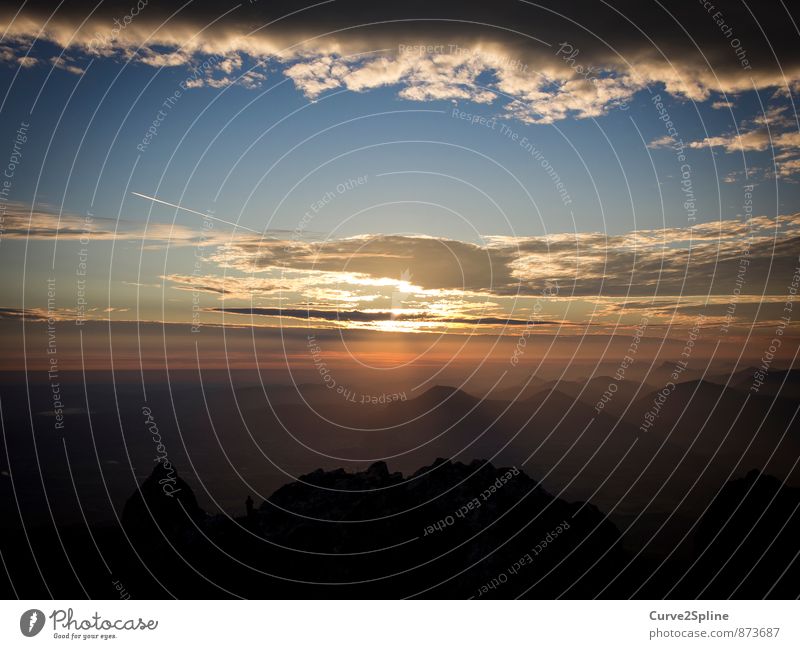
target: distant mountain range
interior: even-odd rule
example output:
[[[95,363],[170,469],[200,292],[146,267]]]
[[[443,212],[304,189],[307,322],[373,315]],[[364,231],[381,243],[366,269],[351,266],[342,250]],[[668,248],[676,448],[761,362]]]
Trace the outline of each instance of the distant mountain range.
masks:
[[[254,403],[243,413],[259,446],[279,462],[289,460],[299,443],[321,454],[359,465],[383,457],[394,468],[407,472],[440,456],[466,462],[479,458],[522,466],[541,476],[551,489],[610,508],[624,497],[626,510],[654,506],[669,511],[692,484],[697,483],[684,506],[701,509],[726,481],[753,467],[762,467],[778,476],[785,476],[800,450],[800,424],[794,416],[796,400],[763,393],[744,393],[740,386],[726,388],[714,382],[692,380],[677,384],[659,405],[659,394],[665,386],[640,385],[630,381],[615,382],[614,392],[601,409],[595,407],[610,383],[610,377],[600,377],[584,385],[575,382],[537,383],[512,400],[482,399],[449,386],[435,386],[416,397],[382,406],[356,406],[344,403],[326,403],[313,410],[304,405],[276,404],[265,412],[263,403]],[[649,412],[654,423],[642,430]],[[786,375],[796,385],[797,372]]]
[[[230,592],[251,596],[327,597],[331,588],[281,580],[292,573],[303,582],[359,579],[370,587],[336,587],[337,596],[410,596],[424,591],[435,596],[476,596],[483,584],[517,561],[523,549],[577,513],[575,527],[586,541],[553,545],[576,557],[549,563],[544,558],[506,589],[480,597],[503,596],[556,596],[560,587],[569,596],[720,596],[765,593],[781,574],[798,577],[789,559],[799,490],[798,370],[770,372],[757,392],[751,390],[754,367],[731,375],[692,376],[665,391],[666,383],[619,382],[599,413],[595,406],[614,377],[602,376],[587,382],[534,380],[525,388],[483,397],[446,385],[382,404],[355,404],[320,386],[300,385],[304,401],[293,387],[268,388],[269,404],[261,386],[233,390],[221,380],[200,393],[187,382],[172,390],[148,388],[148,402],[173,465],[180,468],[175,498],[162,498],[165,475],[153,472],[154,445],[143,418],[136,384],[126,384],[119,401],[108,382],[87,386],[93,427],[86,426],[86,413],[70,416],[65,436],[38,425],[34,436],[27,409],[4,408],[5,442],[14,471],[0,474],[0,496],[8,523],[0,550],[18,559],[9,569],[29,584],[28,596],[75,597],[82,585],[101,596],[108,584],[94,540],[117,578],[124,573],[133,597],[152,595],[227,596],[211,582],[230,583]],[[520,472],[489,500],[432,535],[424,531],[457,512],[510,469]],[[64,398],[72,407],[88,403],[81,387],[64,386]],[[26,395],[4,387],[3,404],[24,402]],[[34,392],[33,413],[46,409],[49,392]],[[24,502],[29,536],[18,526],[17,502]],[[65,571],[62,543],[68,550],[76,572]],[[241,515],[248,490],[255,501],[248,516]],[[600,555],[605,559],[584,578],[575,581]],[[382,580],[387,564],[395,568],[399,576]],[[765,551],[764,570],[750,571]],[[769,592],[795,596],[787,585]],[[166,539],[146,521],[158,520]],[[441,550],[443,557],[413,570]],[[733,581],[752,572],[741,589]],[[59,536],[52,535],[52,520],[59,521]],[[44,582],[57,585],[53,593],[41,588]],[[35,548],[38,562],[33,564],[28,544]],[[70,511],[75,525],[61,522]]]

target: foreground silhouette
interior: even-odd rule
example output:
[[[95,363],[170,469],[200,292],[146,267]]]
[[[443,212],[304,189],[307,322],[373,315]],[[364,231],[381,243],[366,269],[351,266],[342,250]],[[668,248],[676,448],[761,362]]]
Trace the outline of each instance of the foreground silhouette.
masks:
[[[277,490],[267,501],[244,517],[210,516],[200,511],[187,485],[181,481],[175,496],[159,487],[166,475],[160,465],[125,506],[123,522],[129,536],[164,589],[178,596],[224,596],[227,592],[250,597],[404,597],[423,594],[429,597],[515,597],[530,588],[530,597],[593,596],[599,583],[606,583],[623,557],[617,529],[590,505],[557,500],[518,469],[499,468],[477,461],[469,465],[440,461],[405,478],[379,462],[359,473],[315,471]],[[153,594],[155,579],[139,571],[128,576],[132,589]]]
[[[453,598],[658,598],[795,597],[800,593],[797,544],[800,491],[756,471],[726,484],[689,535],[680,532],[669,552],[655,552],[646,544],[633,548],[604,514],[590,504],[557,499],[521,470],[475,461],[469,464],[440,460],[405,477],[378,461],[363,472],[317,470],[281,487],[259,506],[247,495],[244,516],[204,512],[187,483],[160,463],[127,501],[118,526],[62,527],[57,535],[45,528],[29,529],[27,535],[9,529],[0,540],[12,582],[2,584],[6,597],[123,598],[396,598],[400,597]]]

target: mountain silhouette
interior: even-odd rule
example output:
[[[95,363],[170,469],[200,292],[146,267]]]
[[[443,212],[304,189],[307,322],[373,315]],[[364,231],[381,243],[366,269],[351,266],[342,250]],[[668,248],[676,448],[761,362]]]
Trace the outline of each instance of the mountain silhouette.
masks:
[[[192,521],[202,520],[206,515],[199,506],[192,490],[187,483],[178,476],[176,470],[159,462],[141,486],[127,501],[124,507],[122,517],[122,526],[134,533],[163,534],[172,539]]]
[[[556,499],[516,467],[496,468],[487,462],[458,463],[441,459],[405,478],[380,461],[359,472],[316,470],[278,489],[248,517],[208,516],[196,509],[187,518],[182,505],[193,508],[195,501],[186,482],[179,483],[188,492],[179,506],[167,501],[158,487],[159,468],[126,504],[126,529],[138,537],[149,536],[141,548],[158,583],[167,583],[187,597],[235,592],[254,597],[306,597],[337,596],[406,597],[424,593],[430,597],[569,597],[587,597],[597,593],[624,560],[617,529],[592,505]],[[147,519],[146,510],[174,519],[171,537],[161,533]],[[138,593],[158,591],[158,585],[140,572],[126,576]],[[519,565],[537,546],[541,549],[532,564]],[[480,589],[502,574],[502,588]],[[192,575],[187,563],[203,576]]]
[[[650,430],[638,429],[663,384],[645,384],[623,418],[608,407],[597,413],[591,400],[609,377],[591,379],[578,399],[579,381],[534,382],[520,399],[479,399],[451,386],[435,386],[392,402],[354,405],[326,387],[300,384],[301,394],[326,405],[319,415],[308,408],[291,385],[278,392],[271,409],[255,379],[233,399],[227,374],[201,394],[183,383],[173,390],[149,390],[149,404],[155,413],[180,412],[159,418],[160,432],[174,464],[193,469],[179,476],[171,466],[153,462],[150,438],[112,435],[120,420],[139,422],[140,410],[136,403],[114,407],[113,381],[91,383],[93,430],[76,419],[66,442],[73,475],[64,470],[64,444],[34,444],[27,412],[6,411],[9,452],[18,462],[0,474],[0,498],[8,510],[0,551],[16,560],[7,566],[17,591],[5,584],[4,594],[29,598],[118,597],[108,586],[119,578],[132,597],[517,597],[729,597],[794,596],[797,484],[793,464],[800,451],[796,399],[788,396],[797,371],[771,371],[758,394],[749,390],[753,367],[722,381],[716,373],[701,381],[690,375],[669,394]],[[486,593],[480,588],[507,570],[566,520],[571,528],[515,577]],[[455,515],[513,468],[520,472],[479,507]],[[634,384],[621,384],[611,404],[623,404]],[[27,531],[17,522],[16,503],[24,501]],[[50,393],[43,389],[33,410],[46,410]],[[196,405],[206,398],[213,416]],[[83,395],[64,391],[74,403]]]
[[[704,596],[719,598],[728,597],[751,598],[773,597],[782,598],[797,598],[800,566],[796,560],[798,556],[797,540],[800,535],[800,489],[786,486],[776,478],[754,470],[744,477],[726,484],[701,520],[695,536],[696,561],[691,577],[705,588]]]

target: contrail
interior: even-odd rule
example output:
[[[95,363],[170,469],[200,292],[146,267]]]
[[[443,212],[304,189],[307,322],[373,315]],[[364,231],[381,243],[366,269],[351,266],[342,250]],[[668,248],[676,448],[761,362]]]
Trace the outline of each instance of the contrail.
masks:
[[[236,223],[212,216],[206,213],[201,212],[176,204],[165,201],[158,198],[149,196],[133,191],[130,193],[141,198],[172,207],[188,212],[229,225],[235,228],[244,229],[259,235],[262,237],[264,233]]]

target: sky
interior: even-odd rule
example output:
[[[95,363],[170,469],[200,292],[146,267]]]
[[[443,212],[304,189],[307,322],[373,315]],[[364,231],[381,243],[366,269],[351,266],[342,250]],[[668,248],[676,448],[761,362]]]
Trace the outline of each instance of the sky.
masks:
[[[189,3],[167,7],[130,0],[97,4],[4,3],[0,12],[0,165],[2,169],[0,251],[5,280],[0,287],[0,324],[7,349],[17,346],[20,323],[76,326],[109,320],[125,328],[170,324],[190,338],[206,327],[263,328],[274,336],[293,328],[423,337],[449,335],[513,344],[522,335],[607,336],[648,323],[650,335],[681,339],[698,324],[718,339],[795,335],[791,306],[798,266],[800,139],[795,103],[800,84],[796,13],[781,2],[716,6],[707,0],[668,7],[657,2],[431,3],[297,2]],[[393,347],[388,362],[404,357]]]

